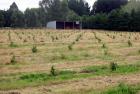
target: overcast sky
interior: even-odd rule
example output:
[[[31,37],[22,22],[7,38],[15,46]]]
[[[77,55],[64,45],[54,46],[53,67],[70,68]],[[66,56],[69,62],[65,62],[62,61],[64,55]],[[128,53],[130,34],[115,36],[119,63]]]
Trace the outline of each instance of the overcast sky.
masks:
[[[3,10],[3,9],[7,10],[12,3],[15,2],[16,2],[17,6],[18,4],[19,9],[23,11],[27,8],[34,8],[39,7],[38,2],[41,0],[0,0],[0,9]],[[91,6],[93,4],[95,0],[85,0],[88,1]]]

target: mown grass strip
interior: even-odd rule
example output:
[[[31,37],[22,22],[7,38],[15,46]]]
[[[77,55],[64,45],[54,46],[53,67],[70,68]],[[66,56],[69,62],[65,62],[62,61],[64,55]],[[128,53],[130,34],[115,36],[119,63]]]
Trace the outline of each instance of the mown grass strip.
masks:
[[[93,77],[95,76],[114,75],[122,74],[135,73],[140,71],[140,65],[120,65],[122,66],[117,66],[116,70],[115,71],[111,71],[110,67],[108,66],[94,66],[86,67],[82,69],[81,70],[80,72],[72,71],[69,70],[61,71],[56,70],[56,76],[53,76],[49,74],[45,73],[37,73],[27,74],[13,75],[15,76],[8,79],[8,77],[5,78],[7,79],[0,79],[0,85],[1,83],[0,88],[1,90],[5,90],[21,88],[31,86],[36,86],[49,84],[53,83],[57,83],[69,80],[74,80],[84,78]]]

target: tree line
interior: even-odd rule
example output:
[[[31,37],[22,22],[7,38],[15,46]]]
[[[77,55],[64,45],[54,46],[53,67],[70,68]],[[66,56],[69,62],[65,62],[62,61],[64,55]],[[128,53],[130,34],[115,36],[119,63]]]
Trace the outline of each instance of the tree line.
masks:
[[[135,8],[131,7],[133,5],[135,6],[137,3],[137,6],[140,6],[140,1],[134,0],[96,0],[96,1],[93,6],[89,6],[89,4],[84,0],[43,0],[39,2],[39,8],[30,8],[32,9],[27,8],[24,12],[19,10],[19,9],[15,2],[11,5],[9,9],[5,11],[6,10],[0,10],[0,27],[14,27],[22,28],[41,27],[45,27],[47,22],[55,20],[60,21],[81,21],[84,29],[101,29],[120,30],[129,30],[133,31],[136,30],[140,30],[140,11],[139,7]]]
[[[85,28],[98,29],[102,29],[117,30],[134,31],[139,31],[140,29],[140,1],[136,0],[129,0],[129,2],[124,0],[122,0],[122,5],[120,7],[116,8],[115,8],[112,10],[108,12],[109,7],[106,12],[103,10],[94,15],[89,17],[84,17],[88,19],[85,20]],[[100,1],[104,1],[106,0],[102,0]],[[114,5],[113,5],[114,7],[116,6]],[[118,1],[120,0],[116,0]]]

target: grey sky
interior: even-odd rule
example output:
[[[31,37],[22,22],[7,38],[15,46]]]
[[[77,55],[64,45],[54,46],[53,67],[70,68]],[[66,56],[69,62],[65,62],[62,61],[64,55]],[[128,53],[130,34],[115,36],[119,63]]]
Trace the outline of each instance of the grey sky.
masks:
[[[12,3],[15,2],[16,2],[17,6],[18,4],[19,9],[23,11],[27,8],[34,8],[39,7],[38,4],[38,2],[41,0],[0,0],[0,9],[2,9],[3,11],[3,9],[7,10]],[[91,6],[93,4],[95,0],[85,0],[88,1]]]

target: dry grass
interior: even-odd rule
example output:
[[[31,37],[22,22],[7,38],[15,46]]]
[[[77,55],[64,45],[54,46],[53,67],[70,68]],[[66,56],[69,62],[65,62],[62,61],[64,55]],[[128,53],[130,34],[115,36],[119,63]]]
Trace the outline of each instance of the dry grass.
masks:
[[[138,32],[132,32],[134,33],[126,32],[118,32],[113,31],[111,32],[99,30],[81,30],[83,31],[77,30],[58,30],[36,29],[17,29],[13,30],[3,29],[4,30],[0,30],[0,76],[5,77],[7,77],[7,75],[13,75],[21,73],[41,72],[45,72],[48,73],[53,65],[58,69],[61,70],[72,70],[77,71],[81,70],[81,68],[89,66],[101,66],[110,64],[110,62],[114,61],[118,63],[119,65],[132,64],[138,64],[140,61],[140,52],[139,54],[140,46],[140,33]],[[104,87],[109,86],[114,83],[107,83],[109,82],[104,80],[107,78],[99,77],[97,81],[96,78],[92,78],[82,80],[78,79],[76,83],[75,81],[63,83],[59,85],[54,85],[52,84],[50,88],[58,88],[53,91],[54,90],[50,90],[53,92],[69,91],[78,90],[84,89],[86,90],[95,87],[97,87],[93,89],[96,89]],[[41,91],[45,92],[42,89],[47,90],[49,91],[48,86],[44,87],[44,86],[40,88],[41,87],[34,88],[30,87],[33,89],[33,92],[31,93],[36,92],[38,94],[40,94],[40,91]],[[124,79],[123,76],[117,76],[113,77],[107,77],[110,82],[109,78],[110,78],[112,82],[112,78],[115,84],[116,83],[123,80],[120,79]],[[126,80],[130,78],[130,80],[137,83],[140,82],[139,80],[134,79],[134,80],[130,77],[131,75],[127,75]],[[10,62],[13,55],[14,55],[16,60],[16,64],[11,64]],[[37,48],[37,53],[32,53],[32,48],[35,44]],[[25,92],[22,94],[32,94],[28,91],[28,87],[27,89],[21,91]],[[74,42],[72,50],[68,50],[68,46]],[[129,47],[128,43],[129,39],[132,43],[132,47]],[[101,48],[104,43],[106,46],[105,48]],[[107,51],[107,55],[103,54],[106,49]],[[11,42],[13,42],[14,46],[10,46]],[[139,77],[139,73],[138,75],[132,75],[133,76]],[[131,81],[126,81],[129,82]],[[102,85],[97,85],[100,84]]]

